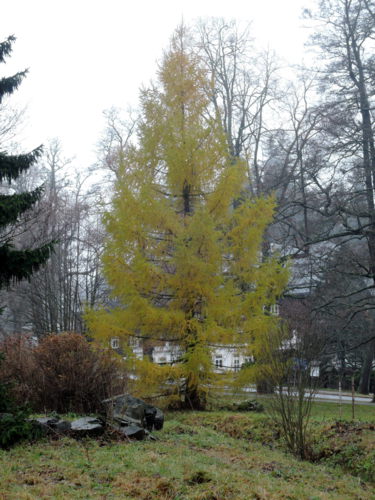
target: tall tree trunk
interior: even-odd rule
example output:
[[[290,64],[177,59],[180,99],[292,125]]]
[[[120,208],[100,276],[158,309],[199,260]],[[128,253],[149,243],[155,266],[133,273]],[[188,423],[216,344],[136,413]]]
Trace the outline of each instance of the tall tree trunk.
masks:
[[[359,385],[359,392],[363,394],[369,394],[370,386],[370,382],[372,371],[372,367],[373,361],[375,357],[375,338],[368,346],[365,357],[362,367]]]

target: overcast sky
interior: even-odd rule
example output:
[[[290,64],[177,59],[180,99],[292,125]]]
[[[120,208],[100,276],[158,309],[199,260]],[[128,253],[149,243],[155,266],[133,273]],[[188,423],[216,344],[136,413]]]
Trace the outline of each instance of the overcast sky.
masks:
[[[234,18],[241,22],[253,21],[253,34],[259,46],[269,47],[292,62],[300,62],[303,56],[303,44],[307,35],[301,16],[302,8],[312,0],[100,0],[11,0],[2,4],[0,24],[0,38],[4,39],[12,33],[17,37],[12,56],[0,68],[0,76],[7,76],[26,67],[30,68],[30,73],[12,99],[23,105],[27,105],[27,121],[20,139],[25,147],[31,148],[42,143],[46,144],[49,138],[60,137],[66,156],[76,156],[76,162],[85,168],[95,161],[95,145],[104,126],[103,111],[113,106],[125,108],[129,105],[136,107],[139,87],[146,84],[155,76],[156,64],[168,42],[173,31],[182,20],[187,24],[200,17],[214,17]]]

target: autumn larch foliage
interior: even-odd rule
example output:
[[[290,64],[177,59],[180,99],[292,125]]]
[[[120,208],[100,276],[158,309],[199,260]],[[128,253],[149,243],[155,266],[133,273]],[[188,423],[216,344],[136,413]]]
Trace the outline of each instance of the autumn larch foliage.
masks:
[[[147,360],[134,360],[140,393],[156,391],[160,383],[187,408],[203,408],[210,385],[216,377],[212,360],[212,346],[237,344],[247,353],[255,354],[264,334],[275,327],[276,319],[264,311],[279,297],[287,281],[287,270],[274,259],[261,262],[260,250],[265,229],[273,217],[274,201],[270,198],[252,199],[247,195],[245,162],[230,156],[219,116],[209,114],[210,102],[207,92],[210,84],[198,58],[186,49],[185,29],[181,28],[176,33],[160,67],[157,84],[141,93],[142,117],[137,145],[130,146],[119,162],[119,172],[111,209],[105,216],[107,236],[103,261],[105,275],[119,306],[88,311],[86,318],[91,334],[107,343],[111,337],[120,337],[126,346],[134,337],[178,345],[181,353],[180,359],[170,365],[158,366]]]

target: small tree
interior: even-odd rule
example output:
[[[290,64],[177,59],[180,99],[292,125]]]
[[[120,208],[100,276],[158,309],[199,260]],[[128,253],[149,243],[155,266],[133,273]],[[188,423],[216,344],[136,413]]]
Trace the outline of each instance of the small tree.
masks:
[[[303,459],[307,457],[309,450],[308,430],[310,419],[312,401],[316,390],[316,380],[310,375],[315,367],[321,346],[318,337],[310,331],[299,336],[295,330],[291,333],[285,322],[275,331],[268,335],[268,342],[264,343],[262,352],[260,357],[262,364],[259,371],[263,377],[270,381],[275,389],[269,400],[269,410],[273,418],[279,425],[287,447],[293,454]]]
[[[30,192],[11,194],[0,194],[0,288],[8,285],[13,280],[17,281],[27,278],[45,262],[51,253],[52,247],[51,242],[34,249],[16,249],[12,241],[13,232],[9,229],[9,225],[14,225],[22,214],[33,207],[42,194],[42,189],[38,188]],[[29,153],[17,155],[10,155],[3,151],[0,152],[0,185],[5,180],[9,184],[23,173],[28,170],[41,154],[41,146]],[[18,87],[28,72],[24,71],[11,76],[0,79],[0,105],[5,96],[12,94]],[[15,39],[12,35],[5,41],[0,44],[0,63],[4,62],[6,57],[11,53],[12,45]]]
[[[122,156],[112,209],[105,219],[108,234],[104,258],[104,271],[119,305],[111,310],[88,311],[87,321],[94,336],[104,339],[113,337],[150,339],[154,342],[169,342],[178,346],[180,357],[169,366],[158,367],[147,361],[137,362],[140,373],[138,380],[143,388],[150,389],[155,381],[168,380],[168,389],[174,388],[184,407],[199,409],[205,406],[207,392],[215,376],[211,356],[212,345],[237,345],[253,355],[262,344],[265,334],[274,327],[276,319],[266,312],[281,293],[287,281],[287,271],[274,259],[260,262],[260,249],[265,228],[272,218],[274,203],[272,199],[249,199],[246,188],[246,165],[239,159],[235,161],[230,154],[219,115],[207,119],[208,100],[206,91],[209,85],[198,58],[188,53],[186,35],[182,27],[173,38],[170,51],[165,54],[159,73],[159,85],[142,92],[141,100],[143,115],[139,130],[139,145],[128,148]]]

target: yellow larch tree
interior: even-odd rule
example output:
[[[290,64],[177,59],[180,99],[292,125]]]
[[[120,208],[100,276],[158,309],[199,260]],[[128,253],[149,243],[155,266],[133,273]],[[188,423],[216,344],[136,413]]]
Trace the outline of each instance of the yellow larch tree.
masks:
[[[287,270],[273,258],[261,263],[260,250],[265,229],[272,219],[274,204],[272,199],[251,199],[247,196],[245,163],[230,157],[219,117],[209,118],[207,91],[209,83],[198,59],[185,48],[185,32],[181,27],[172,39],[170,50],[164,56],[158,75],[158,83],[141,94],[142,117],[137,145],[129,148],[122,158],[111,211],[105,215],[107,237],[103,264],[106,278],[119,305],[111,309],[91,310],[86,315],[88,326],[94,337],[107,341],[114,336],[130,341],[135,338],[151,340],[154,344],[166,342],[178,346],[180,358],[170,365],[158,366],[146,359],[136,362],[139,385],[151,389],[156,381],[169,381],[169,391],[174,392],[183,406],[198,409],[205,407],[207,393],[216,376],[212,360],[212,345],[236,345],[250,355],[256,354],[270,330],[275,328],[276,319],[267,313],[268,307],[276,302],[287,282]]]

